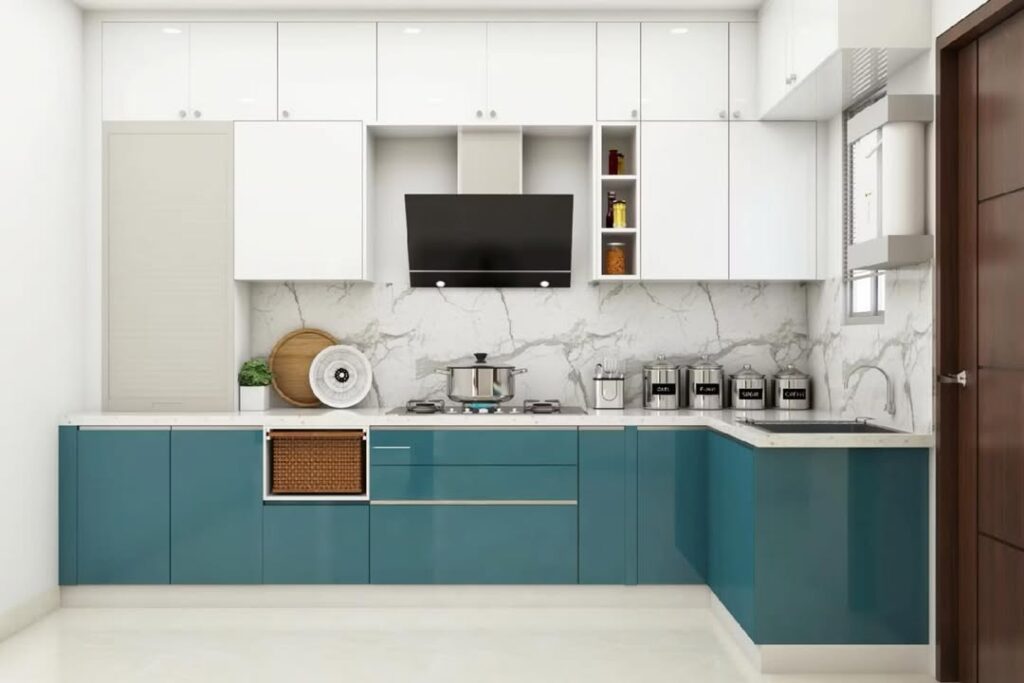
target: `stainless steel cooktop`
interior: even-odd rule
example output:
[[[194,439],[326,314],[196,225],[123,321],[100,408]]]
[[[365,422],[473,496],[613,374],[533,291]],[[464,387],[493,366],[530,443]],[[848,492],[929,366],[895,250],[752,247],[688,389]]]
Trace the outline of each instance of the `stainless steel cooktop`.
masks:
[[[438,399],[410,400],[405,406],[391,410],[388,414],[421,415],[537,415],[585,415],[586,411],[582,408],[573,406],[563,406],[559,400],[526,400],[522,404],[500,403],[449,403]]]

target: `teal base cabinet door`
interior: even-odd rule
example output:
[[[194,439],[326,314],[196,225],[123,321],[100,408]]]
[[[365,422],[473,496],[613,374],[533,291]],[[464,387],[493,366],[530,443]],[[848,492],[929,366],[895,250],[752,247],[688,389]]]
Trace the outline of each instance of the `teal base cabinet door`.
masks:
[[[707,459],[705,430],[640,428],[637,437],[637,577],[639,584],[705,584],[707,571]]]
[[[58,476],[59,488],[58,507],[59,527],[59,585],[74,585],[78,583],[77,568],[78,504],[78,427],[62,426],[59,431]]]
[[[170,482],[171,502],[171,582],[177,584],[253,584],[262,582],[262,461],[263,455],[262,430],[235,430],[231,429],[185,430],[174,429],[171,433]]]
[[[577,584],[577,505],[420,505],[383,505],[370,505],[370,583],[386,584]]]
[[[636,428],[581,428],[579,435],[579,580],[581,584],[636,584],[637,564],[636,529]]]
[[[369,506],[365,504],[300,503],[266,503],[263,513],[263,581],[267,584],[366,584],[369,580]]]
[[[169,487],[170,430],[80,429],[78,433],[78,468],[77,579],[79,584],[167,584],[170,579],[170,514]]]

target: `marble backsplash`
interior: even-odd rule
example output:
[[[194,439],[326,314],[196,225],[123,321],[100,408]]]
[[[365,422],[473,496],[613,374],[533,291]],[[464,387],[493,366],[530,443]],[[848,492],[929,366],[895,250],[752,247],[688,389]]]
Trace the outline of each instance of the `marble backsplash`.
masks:
[[[517,378],[517,398],[557,398],[571,405],[592,405],[592,375],[595,363],[616,358],[627,373],[627,405],[640,405],[640,366],[661,354],[682,364],[705,353],[723,364],[728,373],[747,363],[768,374],[790,363],[805,367],[809,345],[805,285],[790,283],[628,283],[592,285],[578,282],[572,288],[553,290],[517,289],[414,289],[387,283],[365,284],[264,283],[252,285],[251,348],[256,355],[267,355],[279,337],[300,326],[321,328],[368,354],[374,369],[373,389],[363,405],[392,407],[412,398],[444,397],[444,377],[433,373],[452,362],[469,360],[473,352],[489,352],[491,360],[527,368],[530,372]]]

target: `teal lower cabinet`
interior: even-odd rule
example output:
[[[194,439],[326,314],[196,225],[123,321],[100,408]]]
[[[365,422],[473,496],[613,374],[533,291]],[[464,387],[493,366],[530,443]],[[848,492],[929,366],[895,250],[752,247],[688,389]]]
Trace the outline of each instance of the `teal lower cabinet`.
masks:
[[[174,428],[171,433],[170,473],[171,511],[170,538],[171,582],[177,584],[253,584],[262,582],[262,486],[263,432],[259,429],[217,429],[199,430]]]
[[[637,435],[637,579],[640,584],[706,584],[708,535],[707,514],[707,474],[706,429],[680,429],[640,428]]]
[[[377,584],[573,584],[578,582],[577,555],[577,508],[575,504],[558,505],[530,504],[370,504],[370,582]]]
[[[929,615],[928,526],[928,453],[926,449],[753,449],[718,434],[710,434],[709,586],[757,644],[927,644]]]
[[[538,465],[577,465],[577,428],[451,429],[393,429],[372,429],[370,433],[370,457],[372,465],[439,465],[460,466],[511,465],[515,466]]]
[[[168,429],[82,429],[78,430],[77,457],[77,584],[167,584],[170,579],[170,516],[169,485],[170,433]]]
[[[583,584],[636,584],[636,495],[635,483],[636,461],[636,428],[581,428],[579,436],[579,581]]]
[[[58,504],[59,552],[59,585],[74,585],[78,583],[77,559],[78,512],[78,427],[70,426],[61,426],[58,431],[59,441],[58,464],[58,485],[59,489]]]
[[[369,580],[369,506],[365,503],[267,503],[263,509],[263,582],[269,584],[366,584]]]
[[[520,465],[447,465],[433,466],[411,465],[373,465],[371,470],[373,497],[378,500],[577,500],[577,468],[574,464],[546,466]]]

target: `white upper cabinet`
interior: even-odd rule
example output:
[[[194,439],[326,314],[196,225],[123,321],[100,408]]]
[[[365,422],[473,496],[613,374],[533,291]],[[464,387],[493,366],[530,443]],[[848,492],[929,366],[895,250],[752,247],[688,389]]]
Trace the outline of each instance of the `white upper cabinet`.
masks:
[[[641,124],[641,206],[643,217],[640,242],[641,256],[640,277],[645,280],[693,280],[706,279],[723,280],[729,278],[729,124],[717,122],[654,122]]]
[[[767,0],[760,10],[758,49],[758,82],[759,112],[762,114],[768,111],[772,105],[783,98],[791,85],[789,31],[792,0]]]
[[[597,24],[597,119],[604,121],[625,121],[638,119],[640,114],[640,23],[608,22]]]
[[[376,119],[376,86],[377,70],[376,25],[372,23],[309,22],[305,23],[280,23],[278,29],[278,56],[279,120],[333,120],[372,121]]]
[[[360,280],[366,277],[366,263],[363,202],[364,146],[363,124],[355,122],[253,122],[235,124],[235,278],[239,280]]]
[[[482,23],[384,22],[378,24],[378,116],[380,121],[390,123],[464,123],[483,120],[487,107],[487,25]]]
[[[812,122],[741,122],[730,124],[729,165],[730,187],[730,278],[736,280],[811,280],[816,278],[816,124]]]
[[[731,23],[729,27],[729,103],[730,117],[734,120],[749,120],[758,118],[757,85],[757,26],[753,23]]]
[[[728,118],[729,96],[729,29],[727,23],[643,23],[642,29],[642,116],[644,120],[718,120]]]
[[[487,52],[488,120],[512,123],[568,123],[591,122],[595,119],[596,77],[596,29],[594,23],[524,23],[504,22],[487,24]]]
[[[195,23],[190,26],[190,88],[191,118],[206,120],[257,120],[276,119],[277,107],[277,25],[273,23]]]
[[[104,23],[102,32],[103,50],[102,84],[103,114],[104,120],[143,121],[181,119],[189,115],[189,28],[187,24],[165,23]]]

